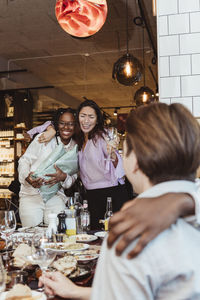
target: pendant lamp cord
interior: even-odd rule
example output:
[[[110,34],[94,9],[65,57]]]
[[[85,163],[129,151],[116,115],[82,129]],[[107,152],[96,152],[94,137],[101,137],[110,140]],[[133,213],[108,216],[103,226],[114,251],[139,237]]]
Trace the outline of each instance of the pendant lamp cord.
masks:
[[[128,37],[128,0],[126,0],[126,41],[127,55],[129,54],[129,50]]]
[[[143,50],[143,68],[144,76],[143,74],[144,82],[144,86],[146,86],[145,73],[145,60],[144,45],[144,29],[145,27],[143,23],[142,28],[142,36]]]
[[[87,57],[85,54],[84,59],[84,76],[83,74],[84,80],[84,91],[86,96],[87,94]]]

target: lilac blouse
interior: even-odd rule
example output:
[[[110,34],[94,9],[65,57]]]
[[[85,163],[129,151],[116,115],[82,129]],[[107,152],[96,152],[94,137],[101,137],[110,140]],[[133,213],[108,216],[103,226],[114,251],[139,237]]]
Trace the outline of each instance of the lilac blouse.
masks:
[[[28,131],[27,132],[32,139],[33,137],[33,135],[37,133],[41,133],[46,130],[48,126],[52,125],[52,122],[50,121],[46,121],[45,123],[39,126],[33,128]]]
[[[108,156],[106,142],[103,138],[98,138],[95,144],[92,139],[88,140],[86,145],[84,149],[78,152],[80,172],[80,176],[83,183],[86,189],[90,190],[92,189],[105,188],[115,186],[117,186],[119,182],[120,184],[124,184],[123,176],[125,175],[122,163],[122,158],[116,150],[116,152],[118,159],[118,163],[116,169],[111,160],[105,160]]]

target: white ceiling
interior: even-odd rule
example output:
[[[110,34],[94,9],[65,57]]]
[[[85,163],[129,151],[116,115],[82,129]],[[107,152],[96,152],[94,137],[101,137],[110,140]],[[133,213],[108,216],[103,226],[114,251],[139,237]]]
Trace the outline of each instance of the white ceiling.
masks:
[[[23,68],[27,68],[28,72],[10,74],[9,78],[5,78],[5,73],[0,82],[1,89],[54,85],[55,89],[46,89],[34,90],[34,94],[38,96],[39,102],[35,100],[35,108],[50,109],[65,105],[70,105],[75,107],[83,100],[83,96],[94,100],[101,106],[114,106],[133,105],[133,95],[138,88],[143,85],[143,82],[136,86],[132,87],[123,86],[112,79],[112,68],[115,61],[121,56],[126,53],[126,19],[125,0],[108,0],[108,14],[106,22],[101,30],[93,36],[85,39],[81,39],[75,38],[67,34],[59,25],[56,19],[54,11],[56,0],[0,0],[0,71]],[[129,30],[129,45],[130,53],[142,61],[142,28],[133,24],[133,18],[140,15],[137,0],[128,0]],[[157,66],[151,64],[153,53],[146,31],[145,32],[145,53],[146,75],[146,84],[155,91],[156,86],[148,67],[150,64],[155,75],[157,72]],[[152,16],[152,0],[146,0],[144,1],[154,36],[156,40],[156,18]],[[112,113],[108,109],[107,112]]]

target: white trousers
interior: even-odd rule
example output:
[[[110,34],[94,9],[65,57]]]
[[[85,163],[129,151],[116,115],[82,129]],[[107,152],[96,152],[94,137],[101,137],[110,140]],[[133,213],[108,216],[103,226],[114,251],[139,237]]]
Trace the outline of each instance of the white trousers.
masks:
[[[48,214],[50,213],[54,213],[58,214],[66,208],[65,204],[61,197],[60,198],[57,194],[45,203],[43,201],[42,197],[39,195],[27,196],[29,195],[20,197],[19,202],[19,213],[21,221],[23,227],[29,227],[36,226],[42,222],[43,222],[48,225]]]

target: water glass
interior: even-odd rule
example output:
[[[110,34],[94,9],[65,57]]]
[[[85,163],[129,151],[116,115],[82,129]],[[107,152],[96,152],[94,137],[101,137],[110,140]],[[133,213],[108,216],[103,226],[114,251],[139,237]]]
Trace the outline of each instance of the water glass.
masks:
[[[8,247],[8,238],[12,235],[16,228],[16,220],[15,216],[14,211],[10,210],[12,211],[1,211],[0,214],[0,232],[3,239],[5,239],[6,245],[6,255],[5,253],[4,259],[9,259],[9,256],[7,251]]]
[[[2,260],[2,258],[0,255],[0,296],[1,294],[1,293],[5,291],[6,281],[6,275]]]
[[[32,245],[32,253],[31,255],[34,262],[39,265],[43,273],[44,272],[48,269],[48,266],[52,263],[56,256],[56,253],[52,251],[53,250],[47,248],[48,246],[49,238],[47,234],[45,233],[38,233],[33,236]]]

